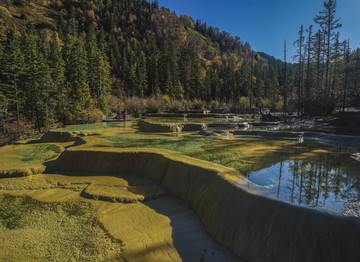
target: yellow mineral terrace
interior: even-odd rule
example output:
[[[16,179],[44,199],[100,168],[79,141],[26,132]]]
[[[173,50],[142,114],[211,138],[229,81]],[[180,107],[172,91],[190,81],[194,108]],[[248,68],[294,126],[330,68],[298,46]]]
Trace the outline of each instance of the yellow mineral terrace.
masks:
[[[57,259],[63,253],[69,259],[84,260],[149,261],[357,261],[360,256],[360,222],[358,218],[337,216],[312,209],[296,206],[261,196],[263,188],[254,184],[248,189],[249,181],[234,170],[226,167],[189,157],[176,152],[159,149],[131,148],[98,148],[85,145],[94,138],[82,134],[50,134],[40,143],[3,148],[14,165],[24,162],[24,171],[40,165],[26,160],[29,154],[47,155],[41,162],[39,172],[23,173],[30,176],[0,179],[0,192],[1,202],[0,229],[2,233],[0,239],[0,260],[16,261],[20,259],[32,261]],[[11,175],[12,165],[5,166],[3,174]],[[54,246],[54,250],[49,253],[48,243]],[[22,249],[15,243],[22,243]]]

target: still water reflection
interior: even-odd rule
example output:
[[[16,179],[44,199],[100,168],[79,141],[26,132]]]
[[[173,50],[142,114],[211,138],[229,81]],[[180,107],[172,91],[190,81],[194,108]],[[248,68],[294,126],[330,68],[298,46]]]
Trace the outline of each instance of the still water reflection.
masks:
[[[238,172],[239,177],[244,175],[251,181],[268,189],[265,196],[298,205],[321,209],[343,215],[348,210],[354,210],[354,202],[359,208],[360,215],[360,200],[360,162],[351,158],[352,154],[360,151],[359,146],[352,148],[333,146],[319,142],[309,141],[304,142],[292,139],[283,139],[265,138],[254,136],[202,136],[190,133],[170,134],[145,133],[129,127],[130,132],[108,132],[94,138],[89,146],[93,148],[100,147],[137,148],[155,148],[175,151],[191,157],[215,163],[234,169]],[[117,130],[127,130],[121,128]]]
[[[117,122],[106,122],[90,124],[76,125],[70,125],[63,128],[57,129],[60,131],[83,131],[98,130],[102,129],[121,128],[125,128],[133,126],[133,122],[129,121],[121,121]]]
[[[249,180],[270,190],[267,196],[298,205],[321,209],[330,212],[341,214],[346,213],[346,207],[351,202],[360,200],[360,175],[358,163],[351,160],[347,154],[343,155],[339,154],[335,155],[323,153],[309,159],[298,159],[294,157],[284,161],[282,160],[271,166],[261,170],[250,173],[247,176]]]

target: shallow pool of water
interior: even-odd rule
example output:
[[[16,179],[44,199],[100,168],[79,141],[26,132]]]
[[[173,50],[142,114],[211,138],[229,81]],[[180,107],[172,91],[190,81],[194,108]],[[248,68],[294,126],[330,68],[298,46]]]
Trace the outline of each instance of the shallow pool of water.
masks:
[[[90,124],[76,125],[70,125],[60,129],[57,130],[62,131],[79,131],[98,130],[102,129],[119,128],[125,128],[130,127],[134,124],[133,123],[132,121],[120,121],[118,122],[106,122]]]
[[[113,136],[107,136],[102,138],[107,146],[124,148],[129,147],[135,147],[156,148],[176,151],[192,157],[212,162],[235,169],[241,174],[245,175],[250,181],[267,188],[266,196],[299,205],[322,209],[339,214],[343,213],[344,205],[349,201],[360,201],[360,163],[350,157],[352,153],[356,152],[358,148],[345,148],[332,146],[311,141],[307,141],[303,143],[297,143],[297,139],[269,139],[253,136],[206,137],[193,135],[189,133],[169,134],[135,132],[119,133]]]
[[[151,117],[147,119],[149,119],[154,122],[163,123],[212,123],[220,123],[218,122],[225,123],[235,123],[245,121],[244,119],[236,118],[215,118],[211,117],[197,118],[177,117],[170,117],[172,118],[166,117]]]
[[[360,163],[350,157],[352,153],[360,152],[360,145],[354,145],[347,147],[342,143],[329,143],[325,144],[320,140],[298,143],[297,139],[266,138],[252,135],[203,136],[195,135],[191,132],[173,133],[153,133],[139,132],[136,128],[136,122],[118,122],[114,123],[105,123],[86,125],[68,126],[62,131],[80,131],[115,128],[117,132],[108,130],[98,137],[92,142],[91,147],[146,148],[157,148],[175,151],[192,157],[222,165],[234,169],[254,183],[267,188],[265,196],[298,205],[321,209],[339,214],[343,214],[346,206],[352,201],[360,201]],[[152,118],[153,121],[164,122],[183,122],[183,118],[174,119],[160,118]],[[201,122],[205,119],[190,119]],[[215,119],[207,119],[207,121],[220,121]]]
[[[316,153],[310,157],[303,157],[294,153],[286,155],[277,162],[263,169],[246,174],[247,178],[256,184],[266,187],[269,190],[266,196],[297,205],[320,209],[329,212],[340,214],[346,213],[349,203],[360,200],[360,163],[350,158],[348,153],[340,149],[336,152],[320,152]],[[248,187],[251,188],[251,183]]]

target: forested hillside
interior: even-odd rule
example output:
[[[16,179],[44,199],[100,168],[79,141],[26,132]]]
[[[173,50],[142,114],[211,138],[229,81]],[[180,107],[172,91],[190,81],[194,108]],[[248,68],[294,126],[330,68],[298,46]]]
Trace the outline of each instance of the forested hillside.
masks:
[[[43,127],[48,128],[57,122],[74,123],[81,121],[93,121],[103,114],[126,107],[130,113],[137,114],[161,109],[178,110],[224,107],[240,110],[265,107],[283,109],[293,113],[297,107],[303,114],[323,114],[343,105],[351,105],[359,102],[359,93],[356,75],[359,71],[360,51],[351,52],[343,42],[337,41],[337,48],[331,48],[331,55],[325,51],[325,35],[309,31],[310,41],[305,42],[305,30],[300,37],[298,55],[299,63],[286,65],[268,54],[254,52],[248,43],[217,28],[183,15],[179,16],[165,8],[159,8],[158,3],[141,0],[0,0],[0,102],[1,127],[4,133],[8,132],[9,123],[30,122],[39,129]],[[323,90],[328,90],[332,97],[328,100],[323,98]]]

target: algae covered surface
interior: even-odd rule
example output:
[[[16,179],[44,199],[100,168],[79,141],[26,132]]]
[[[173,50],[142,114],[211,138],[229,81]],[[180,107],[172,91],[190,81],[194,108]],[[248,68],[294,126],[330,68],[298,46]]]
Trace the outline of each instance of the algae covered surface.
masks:
[[[77,201],[58,202],[46,203],[41,201],[35,200],[28,196],[14,196],[5,194],[0,196],[0,261],[102,261],[106,260],[121,261],[121,243],[109,237],[95,217],[95,208],[88,203]]]
[[[72,125],[64,127],[64,128],[58,129],[56,130],[63,131],[83,131],[96,130],[111,129],[116,128],[120,128],[120,129],[132,126],[133,122],[129,121],[125,121],[123,122],[119,122],[99,123],[92,124],[76,125]]]
[[[188,132],[175,134],[171,133],[144,133],[133,129],[133,132],[105,133],[97,139],[91,141],[83,148],[147,148],[171,150],[198,159],[204,160],[234,169],[238,172],[238,179],[246,178],[254,184],[262,186],[266,189],[265,196],[298,205],[321,209],[338,214],[347,213],[346,207],[348,202],[359,201],[360,184],[359,171],[360,163],[351,158],[351,154],[355,153],[359,149],[331,145],[319,142],[307,141],[299,143],[298,139],[282,138],[267,138],[249,135],[235,136],[228,135],[207,137]],[[248,189],[252,189],[249,183]]]
[[[221,261],[240,261],[233,253],[218,244],[206,233],[194,211],[183,201],[163,194],[152,197],[151,201],[124,203],[98,197],[94,198],[83,197],[82,192],[89,188],[89,194],[106,196],[112,199],[117,192],[108,188],[127,188],[128,193],[146,196],[150,191],[154,191],[155,184],[148,179],[142,178],[136,179],[132,176],[114,174],[110,176],[76,173],[44,174],[25,177],[0,179],[0,261],[188,261],[195,257],[197,262],[202,258],[208,258],[212,257]],[[121,191],[119,197],[125,193]]]
[[[135,130],[132,132],[125,132],[114,134],[105,134],[98,139],[90,141],[89,145],[84,145],[84,148],[97,148],[106,147],[129,148],[149,148],[170,150],[175,151],[188,156],[222,165],[237,170],[240,174],[244,174],[270,166],[280,161],[295,157],[305,159],[315,158],[328,153],[334,155],[340,150],[342,155],[346,155],[347,153],[356,152],[352,149],[339,149],[323,144],[308,142],[300,144],[294,139],[269,139],[256,136],[227,136],[207,137],[195,135],[189,132],[188,133],[174,134],[170,133],[166,134],[152,134],[139,132]]]
[[[97,135],[80,137],[75,142],[32,143],[0,147],[0,171],[22,168],[32,168],[38,165],[43,165],[42,174],[25,177],[0,178],[0,261],[183,261],[195,256],[198,261],[215,258],[219,261],[235,261],[240,259],[228,250],[218,246],[205,231],[195,213],[187,203],[170,196],[162,187],[149,179],[126,174],[113,173],[96,174],[66,171],[49,173],[45,172],[48,163],[57,158],[62,152],[82,150],[115,152],[119,151],[159,153],[185,163],[206,168],[211,165],[207,161],[218,164],[219,170],[225,167],[233,169],[232,174],[224,177],[242,185],[248,180],[248,190],[263,188],[266,196],[299,205],[322,208],[326,206],[326,199],[331,199],[343,203],[347,201],[359,201],[359,163],[349,157],[356,149],[342,148],[307,141],[300,143],[295,139],[271,139],[250,135],[234,136],[225,132],[218,135],[204,136],[194,132],[170,133],[142,133],[131,123],[121,122],[67,127],[63,130],[73,131],[96,130]],[[140,165],[144,163],[139,160],[125,165]],[[102,165],[99,161],[97,168],[101,169]],[[115,164],[110,161],[107,167]]]
[[[22,144],[20,145],[11,145],[0,147],[0,177],[7,177],[26,176],[40,173],[44,172],[46,168],[45,163],[52,160],[56,159],[64,149],[63,146],[56,144]]]
[[[58,156],[62,151],[61,146],[54,144],[31,144],[27,145],[12,145],[0,147],[0,169],[5,169],[5,168],[22,166],[34,164],[41,163],[48,161]]]

